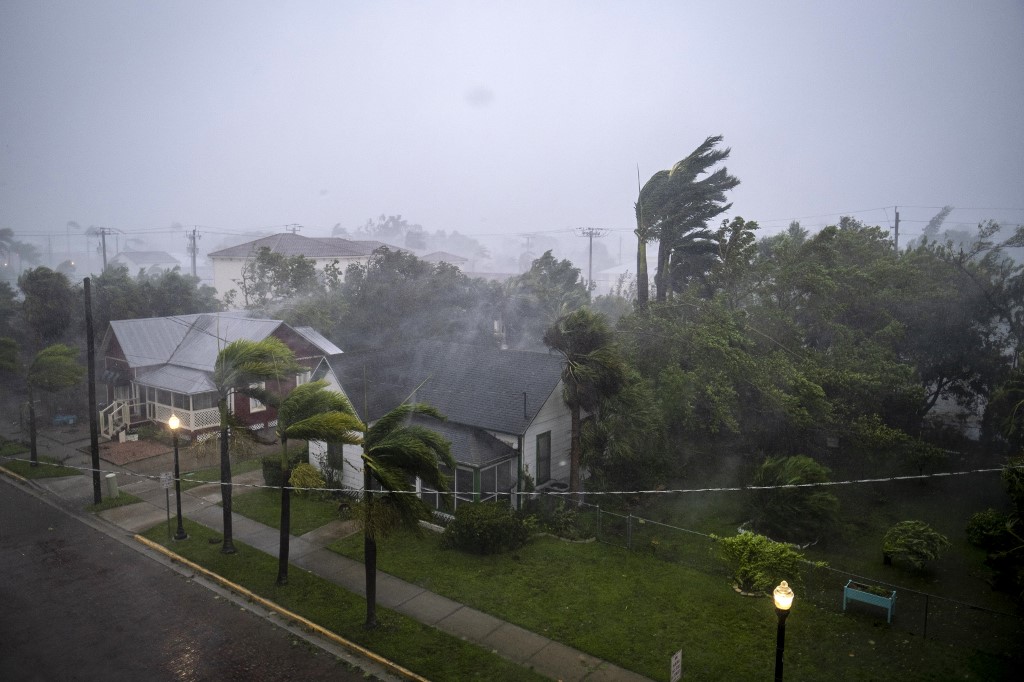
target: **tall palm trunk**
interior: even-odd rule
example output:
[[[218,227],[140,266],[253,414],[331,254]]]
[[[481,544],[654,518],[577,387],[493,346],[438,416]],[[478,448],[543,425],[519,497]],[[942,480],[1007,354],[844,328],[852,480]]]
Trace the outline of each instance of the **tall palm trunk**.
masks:
[[[573,506],[579,506],[582,492],[581,481],[581,407],[577,404],[571,407],[570,470],[570,498]]]
[[[233,544],[232,525],[232,495],[231,470],[229,454],[229,431],[227,397],[221,397],[218,404],[221,420],[220,443],[220,459],[223,520],[223,542],[221,552],[225,554],[234,554],[236,550]]]
[[[642,236],[638,235],[637,260],[637,307],[642,310],[646,308],[648,304],[649,278],[647,264],[647,254],[646,241]]]
[[[376,613],[376,572],[377,546],[372,530],[372,494],[371,490],[372,476],[368,468],[364,468],[364,503],[365,507],[364,536],[364,555],[366,599],[366,616],[365,629],[375,629],[378,625]]]
[[[291,490],[289,486],[290,473],[290,464],[287,447],[287,439],[282,436],[282,455],[281,510],[279,540],[279,555],[277,585],[284,585],[288,584],[288,571],[290,540],[290,496]]]
[[[666,302],[669,288],[671,284],[670,260],[672,247],[664,234],[659,243],[657,262],[657,271],[655,277],[656,301],[660,303]]]
[[[29,417],[30,445],[30,467],[38,467],[37,438],[37,430],[36,417],[34,405],[34,392],[30,381],[27,386],[28,395]]]

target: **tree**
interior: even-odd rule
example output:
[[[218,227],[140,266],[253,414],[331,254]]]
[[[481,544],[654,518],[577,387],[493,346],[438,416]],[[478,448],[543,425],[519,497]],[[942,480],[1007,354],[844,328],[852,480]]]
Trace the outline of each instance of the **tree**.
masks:
[[[301,255],[286,256],[267,247],[261,247],[254,258],[246,260],[241,272],[241,279],[233,281],[240,286],[245,307],[250,309],[263,308],[272,302],[286,300],[297,296],[317,293],[323,290],[316,268],[316,262]]]
[[[403,403],[386,414],[364,430],[362,441],[362,461],[364,477],[363,501],[364,551],[367,609],[365,626],[369,629],[377,627],[376,606],[376,572],[377,540],[395,524],[415,527],[421,519],[430,518],[430,507],[416,495],[410,481],[419,478],[424,485],[438,491],[448,502],[449,484],[441,466],[454,473],[455,463],[450,451],[450,443],[435,432],[413,421],[415,417],[422,416],[443,420],[443,415],[430,405],[419,403]],[[377,485],[382,499],[374,502]]]
[[[753,492],[749,504],[753,527],[759,531],[785,541],[811,541],[833,528],[838,519],[839,501],[837,497],[824,489],[812,487],[790,487],[829,481],[829,470],[806,456],[794,456],[782,458],[768,458],[756,472],[752,484]]]
[[[545,345],[561,354],[565,360],[562,374],[563,398],[571,413],[570,472],[569,487],[572,503],[579,504],[581,489],[581,419],[583,411],[592,412],[597,410],[602,399],[617,394],[622,388],[626,379],[626,366],[603,315],[582,307],[558,319],[545,333],[543,339]]]
[[[23,314],[26,322],[34,334],[34,342],[40,345],[50,344],[62,337],[69,327],[74,318],[76,295],[67,277],[46,267],[38,267],[24,272],[18,279],[18,284],[24,295]]]
[[[918,520],[907,520],[895,524],[888,530],[883,539],[883,554],[886,564],[890,563],[894,559],[905,560],[918,569],[922,569],[926,561],[937,559],[950,545],[948,538],[936,531],[927,524]]]
[[[549,250],[533,261],[530,270],[513,279],[504,291],[500,305],[507,343],[513,347],[528,348],[538,346],[546,330],[561,317],[588,304],[589,293],[582,279],[580,270],[567,259],[557,260]]]
[[[725,192],[736,187],[740,182],[723,167],[698,180],[714,166],[728,158],[731,149],[715,149],[723,138],[719,135],[709,137],[689,155],[675,164],[670,170],[657,171],[641,189],[635,209],[637,219],[638,253],[638,305],[642,308],[647,305],[646,242],[655,239],[659,239],[658,266],[655,281],[657,301],[666,301],[668,289],[673,286],[671,256],[678,250],[678,260],[685,260],[686,255],[712,249],[713,235],[706,228],[707,223],[730,208],[731,204],[725,203]]]
[[[288,453],[288,443],[289,439],[314,440],[326,442],[355,444],[360,441],[359,434],[365,427],[356,416],[352,405],[343,394],[327,389],[327,381],[320,380],[296,386],[281,402],[278,411],[278,421],[277,434],[281,443],[281,465],[282,471],[279,558],[277,584],[283,585],[288,583],[288,561],[290,534],[290,521],[291,465]]]
[[[68,388],[80,382],[85,369],[77,363],[77,351],[62,344],[54,344],[40,351],[34,358],[28,369],[27,380],[29,411],[30,449],[31,466],[38,466],[36,417],[34,401],[36,390],[42,390],[51,393]]]
[[[215,363],[213,380],[219,396],[218,403],[220,419],[220,452],[221,486],[224,527],[222,553],[231,554],[236,551],[233,545],[231,513],[232,501],[232,480],[229,453],[229,438],[233,420],[228,405],[234,394],[238,393],[266,402],[270,400],[267,392],[262,386],[268,381],[280,380],[305,370],[295,360],[293,353],[284,343],[275,337],[268,337],[260,341],[240,340],[229,343],[219,352]]]

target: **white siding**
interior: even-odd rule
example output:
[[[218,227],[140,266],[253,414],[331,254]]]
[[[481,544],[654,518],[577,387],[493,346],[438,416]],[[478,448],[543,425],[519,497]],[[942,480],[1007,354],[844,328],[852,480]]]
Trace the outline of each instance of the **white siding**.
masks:
[[[212,259],[214,276],[213,283],[219,296],[223,297],[226,293],[232,290],[237,290],[236,304],[244,305],[241,292],[235,281],[241,279],[242,268],[248,259],[244,258],[233,258],[217,257]],[[337,260],[343,278],[348,265],[353,263],[368,264],[370,256],[360,256],[356,257],[338,257],[313,259],[318,270],[323,270],[327,265]]]
[[[536,482],[536,442],[537,436],[547,431],[551,431],[551,480],[568,481],[570,464],[571,415],[562,398],[562,386],[560,382],[548,398],[529,427],[524,437],[522,462],[526,471]]]

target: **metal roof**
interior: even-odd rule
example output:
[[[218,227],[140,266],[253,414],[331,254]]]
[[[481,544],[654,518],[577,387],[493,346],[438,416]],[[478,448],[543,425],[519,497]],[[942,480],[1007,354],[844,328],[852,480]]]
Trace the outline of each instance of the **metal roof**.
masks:
[[[185,394],[196,394],[216,391],[216,387],[211,378],[209,373],[184,367],[178,367],[170,365],[164,365],[152,370],[147,370],[136,376],[135,382],[143,385]]]
[[[313,328],[308,326],[292,328],[300,335],[319,349],[326,355],[335,355],[343,353],[341,349]]]

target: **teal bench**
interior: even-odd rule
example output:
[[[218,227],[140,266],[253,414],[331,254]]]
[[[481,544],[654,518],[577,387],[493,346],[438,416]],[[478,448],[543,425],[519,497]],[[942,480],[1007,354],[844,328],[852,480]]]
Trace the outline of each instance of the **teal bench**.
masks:
[[[864,585],[859,584],[850,579],[844,588],[843,605],[843,609],[845,613],[849,601],[856,601],[884,608],[887,612],[887,622],[891,625],[896,598],[896,591],[892,591],[890,596],[883,596],[868,591]]]

